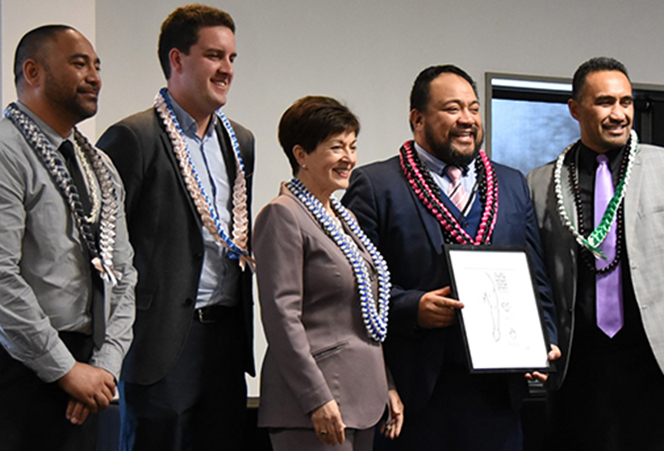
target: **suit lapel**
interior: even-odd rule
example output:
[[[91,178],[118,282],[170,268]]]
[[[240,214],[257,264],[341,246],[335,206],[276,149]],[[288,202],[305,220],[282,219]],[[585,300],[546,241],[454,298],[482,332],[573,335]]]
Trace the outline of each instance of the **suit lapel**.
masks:
[[[374,263],[373,258],[362,242],[358,236],[353,233],[353,232],[344,221],[341,221],[342,227],[345,232],[353,241],[356,245],[360,254],[371,269],[374,273],[378,271]]]
[[[188,190],[177,158],[174,151],[173,146],[167,133],[164,128],[162,120],[156,112],[157,120],[160,126],[159,131],[159,137],[163,145],[163,149],[176,174],[176,177],[192,212],[199,227],[202,227],[202,222],[200,216]]]
[[[431,243],[432,248],[436,250],[437,254],[443,254],[444,239],[440,223],[436,219],[431,212],[429,212],[422,202],[413,191],[408,183],[408,182],[404,175],[403,179],[406,189],[411,197],[422,223]]]
[[[217,117],[215,126],[225,164],[230,188],[231,186],[231,196],[233,186],[234,186],[236,174],[236,164],[234,152],[230,139],[225,129],[221,123],[221,120]]]
[[[637,231],[636,220],[638,215],[636,209],[640,203],[641,187],[642,180],[646,179],[643,173],[649,169],[643,166],[639,153],[640,145],[635,155],[631,174],[624,200],[624,230],[625,238],[627,243],[633,242],[633,233]]]
[[[552,218],[552,222],[558,230],[553,234],[560,237],[553,251],[559,253],[561,262],[566,262],[570,265],[567,273],[572,276],[564,278],[565,297],[562,299],[569,299],[570,305],[566,307],[574,310],[576,302],[577,269],[578,253],[579,246],[571,233],[563,223],[558,210],[557,202],[555,192],[555,185],[552,179],[551,186],[551,195],[549,199],[553,204],[547,208],[555,218]],[[564,164],[561,173],[561,186],[563,194],[563,205],[573,226],[578,230],[578,218],[576,206],[574,200],[574,193],[570,178],[569,166]],[[575,166],[578,168],[578,152],[572,157],[577,159]]]
[[[563,204],[571,222],[578,231],[578,219],[576,207],[574,200],[574,195],[573,188],[570,182],[569,165],[563,165],[561,173],[561,185],[563,193]],[[578,168],[578,152],[572,157],[577,159],[575,166]],[[552,196],[555,202],[555,190]],[[565,232],[569,235],[569,230]],[[564,226],[561,222],[561,226],[564,227]],[[556,214],[558,213],[556,208]]]
[[[168,158],[177,174],[177,177],[181,188],[184,192],[193,215],[194,215],[198,224],[202,227],[201,219],[196,207],[187,188],[186,183],[183,177],[179,163],[173,149],[173,146],[163,126],[160,116],[155,112],[158,121],[160,125],[160,139],[161,139]],[[236,176],[235,165],[235,157],[230,140],[220,120],[217,118],[215,126],[221,149],[231,189],[231,196]]]

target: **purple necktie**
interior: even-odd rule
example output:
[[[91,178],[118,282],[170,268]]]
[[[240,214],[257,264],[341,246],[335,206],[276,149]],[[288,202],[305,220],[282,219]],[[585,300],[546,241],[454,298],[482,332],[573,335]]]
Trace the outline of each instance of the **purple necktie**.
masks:
[[[621,273],[621,266],[619,263],[609,272],[596,275],[596,308],[597,326],[611,339],[623,326],[623,311]],[[611,173],[608,167],[608,159],[606,155],[598,155],[597,160],[599,164],[596,171],[594,197],[594,220],[595,228],[599,225],[607,207],[614,194],[614,190]],[[601,269],[611,264],[616,255],[617,235],[616,221],[614,221],[606,237],[599,247],[606,256],[606,260],[596,258],[596,268]]]
[[[446,172],[448,177],[452,183],[451,184],[447,194],[449,198],[460,211],[463,211],[466,206],[469,197],[461,182],[462,174],[461,169],[456,166],[446,166]]]

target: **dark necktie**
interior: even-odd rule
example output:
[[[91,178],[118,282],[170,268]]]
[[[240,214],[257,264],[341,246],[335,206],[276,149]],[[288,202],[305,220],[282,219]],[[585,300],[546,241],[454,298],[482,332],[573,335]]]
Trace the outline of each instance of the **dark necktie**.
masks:
[[[75,156],[75,150],[70,140],[64,140],[58,149],[65,159],[65,163],[78,193],[81,204],[82,204],[85,215],[89,214],[91,210],[91,204],[89,196],[80,167]]]
[[[611,339],[623,326],[623,315],[621,273],[621,267],[619,263],[609,272],[596,275],[596,308],[597,326]],[[598,226],[613,195],[614,191],[611,173],[608,167],[608,157],[604,155],[598,155],[597,160],[599,164],[596,171],[594,195],[594,226]],[[605,254],[606,260],[596,258],[596,268],[601,269],[609,265],[616,258],[617,232],[617,225],[615,221],[611,224],[609,232],[599,247]]]
[[[93,335],[92,336],[95,347],[100,348],[104,341],[105,335],[104,290],[103,282],[96,270],[91,266],[92,288],[91,311]],[[85,215],[89,215],[91,211],[92,207],[87,189],[84,180],[82,172],[75,156],[75,150],[71,141],[65,140],[60,146],[58,150],[64,156],[67,168],[78,193],[83,209]],[[92,233],[96,235],[96,224],[89,224]]]

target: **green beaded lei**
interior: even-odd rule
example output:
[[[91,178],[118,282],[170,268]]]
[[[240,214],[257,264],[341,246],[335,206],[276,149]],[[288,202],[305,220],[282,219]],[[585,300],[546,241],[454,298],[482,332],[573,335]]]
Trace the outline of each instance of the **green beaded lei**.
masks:
[[[598,248],[606,237],[617,215],[618,209],[624,197],[628,185],[634,158],[638,147],[638,137],[635,131],[631,130],[628,145],[628,161],[624,176],[622,177],[617,186],[613,197],[609,203],[603,216],[599,224],[590,234],[587,239],[582,236],[571,221],[563,203],[563,194],[561,178],[563,164],[566,154],[579,143],[578,142],[571,145],[566,148],[556,161],[554,172],[554,187],[557,203],[558,211],[563,223],[572,234],[577,242],[584,247],[591,251],[596,258],[606,259],[606,255]]]

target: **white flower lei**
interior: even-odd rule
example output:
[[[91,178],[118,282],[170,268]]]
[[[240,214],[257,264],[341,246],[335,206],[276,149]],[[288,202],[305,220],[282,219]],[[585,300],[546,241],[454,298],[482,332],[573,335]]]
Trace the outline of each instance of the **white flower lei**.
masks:
[[[67,202],[80,234],[91,258],[91,263],[103,279],[115,286],[122,275],[114,270],[113,254],[116,232],[116,219],[119,208],[119,200],[110,174],[99,153],[81,133],[74,126],[74,138],[78,151],[82,151],[84,158],[80,158],[86,171],[90,170],[87,159],[91,162],[94,175],[87,173],[88,180],[91,187],[97,187],[91,177],[96,177],[102,191],[98,248],[89,225],[95,219],[93,215],[94,211],[86,218],[77,190],[63,160],[34,121],[12,102],[5,110],[5,114],[24,136],[26,140],[39,156]]]
[[[198,174],[194,167],[189,149],[184,138],[184,134],[169,103],[165,87],[156,95],[154,107],[162,120],[173,147],[174,152],[179,163],[186,186],[200,216],[203,224],[216,241],[228,249],[231,258],[238,258],[240,267],[244,270],[247,265],[254,270],[254,261],[249,254],[248,247],[248,221],[247,193],[244,168],[237,139],[230,123],[221,110],[216,112],[225,128],[232,143],[236,164],[236,173],[232,196],[233,210],[232,241],[224,230],[214,207],[205,190]]]
[[[554,189],[556,197],[558,211],[562,222],[568,229],[579,244],[592,252],[596,258],[605,258],[603,252],[599,249],[599,245],[604,241],[612,224],[615,220],[619,206],[623,199],[628,186],[634,159],[636,153],[638,148],[638,137],[635,131],[631,129],[629,142],[628,155],[628,163],[623,178],[618,184],[616,191],[605,212],[600,223],[590,235],[587,239],[583,237],[572,223],[564,205],[562,183],[562,169],[565,158],[568,152],[575,147],[578,142],[572,144],[565,149],[556,160],[554,171]]]
[[[321,225],[325,231],[340,248],[352,266],[356,278],[365,328],[373,340],[383,343],[387,334],[389,304],[391,288],[390,275],[387,265],[382,256],[343,206],[334,198],[330,198],[332,208],[349,227],[360,240],[369,253],[378,271],[379,295],[378,307],[374,299],[368,270],[365,262],[353,240],[343,232],[332,216],[328,213],[320,201],[310,193],[301,181],[294,178],[285,185],[307,208]]]

